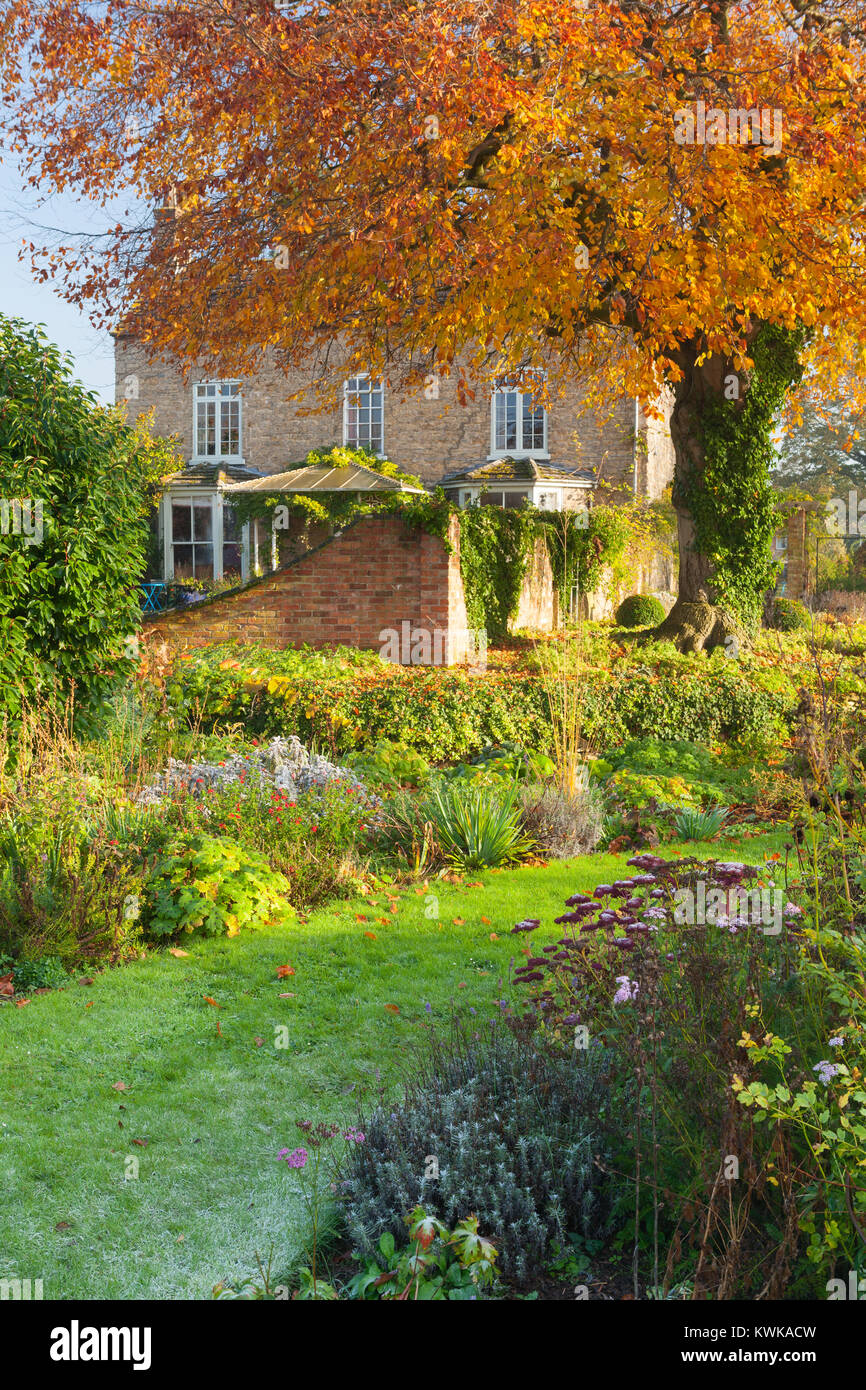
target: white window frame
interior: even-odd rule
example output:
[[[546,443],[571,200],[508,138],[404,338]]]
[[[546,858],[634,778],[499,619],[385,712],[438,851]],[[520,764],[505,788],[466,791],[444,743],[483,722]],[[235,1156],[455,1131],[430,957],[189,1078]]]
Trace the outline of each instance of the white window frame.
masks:
[[[163,496],[163,570],[165,582],[175,582],[172,503],[188,505],[210,503],[213,558],[213,582],[223,579],[224,536],[223,519],[223,507],[232,504],[232,496],[226,497],[220,489],[201,489],[186,488],[166,492]],[[241,530],[241,583],[246,582],[250,574],[250,550],[249,523],[245,523]]]
[[[243,462],[243,445],[244,423],[243,397],[240,381],[235,379],[208,380],[193,384],[193,409],[192,462],[200,463],[213,462]],[[221,440],[222,430],[218,411],[215,432],[215,441],[217,452],[210,454],[199,452],[199,405],[209,400],[207,395],[199,395],[200,389],[210,387],[218,388],[227,387],[237,387],[236,394],[226,399],[236,402],[238,407],[238,453],[221,453]],[[215,393],[212,399],[219,405],[221,397]]]
[[[545,487],[539,486],[534,492],[532,500],[534,505],[541,510],[556,511],[562,511],[563,506],[561,489],[555,487]],[[552,504],[542,508],[542,500],[546,497],[552,499]]]
[[[362,373],[344,381],[343,392],[343,447],[363,448],[383,458],[385,453],[385,386],[383,378],[375,378],[369,373]],[[350,408],[349,397],[363,389],[359,383],[370,382],[369,393],[371,397],[378,391],[381,399],[381,439],[377,447],[363,442],[349,440],[349,412]]]
[[[522,445],[511,448],[497,443],[497,401],[509,395],[514,396],[517,401],[516,411],[519,424],[519,437],[522,442],[524,434],[524,421],[526,413],[533,410],[533,393],[529,391],[516,391],[498,382],[493,388],[491,396],[490,442],[491,446],[490,459],[505,457],[522,458],[549,458],[549,411],[543,406],[543,448],[527,448]],[[546,380],[546,372],[539,370],[535,373],[541,381]]]

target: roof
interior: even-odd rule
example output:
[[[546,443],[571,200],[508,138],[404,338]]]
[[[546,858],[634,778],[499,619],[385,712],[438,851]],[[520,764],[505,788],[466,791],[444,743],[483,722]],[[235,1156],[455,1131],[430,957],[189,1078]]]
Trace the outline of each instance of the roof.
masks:
[[[165,478],[165,485],[170,486],[177,485],[209,487],[214,488],[257,479],[262,476],[259,471],[242,464],[222,461],[217,463],[195,462]]]
[[[595,485],[595,475],[588,469],[567,469],[548,460],[541,461],[531,458],[512,458],[507,456],[447,475],[442,481],[441,486],[447,488],[476,483],[505,482],[533,483],[538,482],[554,482],[560,485],[586,488]]]
[[[278,473],[258,476],[248,481],[235,484],[227,491],[245,493],[264,493],[397,492],[426,495],[423,488],[414,487],[395,478],[391,478],[360,465],[341,467],[320,466],[316,467],[299,466]]]

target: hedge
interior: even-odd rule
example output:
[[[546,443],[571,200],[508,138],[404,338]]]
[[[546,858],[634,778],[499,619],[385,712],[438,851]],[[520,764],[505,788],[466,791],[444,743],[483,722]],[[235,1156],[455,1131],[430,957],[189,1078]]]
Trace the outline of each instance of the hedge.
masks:
[[[479,677],[445,669],[393,669],[373,676],[352,673],[339,677],[251,674],[240,666],[212,663],[205,652],[179,659],[166,689],[170,706],[191,723],[209,729],[238,723],[252,736],[296,735],[307,744],[312,740],[336,753],[373,745],[383,737],[405,743],[436,763],[465,758],[492,744],[514,742],[545,751],[551,744],[551,724],[544,682],[538,675],[493,672]],[[621,676],[594,672],[583,692],[586,733],[591,740],[606,747],[629,738],[677,738],[706,743],[778,737],[792,708],[783,695],[754,689],[738,672],[728,669],[689,676],[664,677],[644,668]]]

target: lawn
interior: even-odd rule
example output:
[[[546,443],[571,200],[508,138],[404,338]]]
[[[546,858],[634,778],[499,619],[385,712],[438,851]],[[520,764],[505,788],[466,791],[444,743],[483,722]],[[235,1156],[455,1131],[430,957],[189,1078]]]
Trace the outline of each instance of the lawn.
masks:
[[[245,1280],[272,1248],[276,1274],[289,1272],[304,1237],[300,1205],[277,1151],[297,1141],[294,1119],[352,1119],[357,1098],[391,1079],[427,1020],[447,1020],[452,1001],[488,1017],[503,993],[499,983],[522,944],[508,929],[525,915],[550,923],[569,894],[623,874],[626,856],[598,854],[542,867],[465,875],[463,885],[430,884],[432,896],[416,888],[329,905],[307,920],[240,937],[184,941],[185,958],[155,949],[146,958],[0,1012],[0,1183],[6,1199],[0,1225],[0,1275],[44,1280],[45,1298],[203,1298],[219,1279]],[[662,851],[755,861],[785,842],[783,831],[741,844],[663,846]],[[280,1024],[288,1029],[288,1048],[274,1045]],[[138,1160],[138,1177],[126,1177],[131,1158]],[[277,977],[285,964],[296,974]]]

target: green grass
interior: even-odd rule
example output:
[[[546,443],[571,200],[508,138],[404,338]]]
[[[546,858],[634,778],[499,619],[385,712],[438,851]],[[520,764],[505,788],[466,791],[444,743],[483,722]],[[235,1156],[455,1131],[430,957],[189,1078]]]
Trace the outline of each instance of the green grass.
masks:
[[[352,1119],[358,1097],[397,1077],[400,1060],[430,1018],[447,1020],[452,1000],[489,1018],[501,994],[500,979],[523,942],[507,933],[525,915],[551,922],[568,895],[625,872],[625,857],[600,854],[545,867],[465,875],[481,888],[430,884],[439,902],[411,889],[399,895],[397,914],[388,913],[385,897],[329,906],[309,920],[238,938],[183,942],[188,958],[175,958],[163,950],[83,984],[0,1009],[0,1277],[43,1278],[45,1298],[202,1298],[219,1279],[245,1280],[273,1247],[275,1271],[284,1272],[297,1259],[305,1229],[291,1174],[276,1158],[279,1148],[299,1143],[294,1119]],[[760,861],[763,851],[782,848],[783,832],[737,846],[683,845],[683,852]],[[275,1047],[275,1028],[288,1027],[289,1049]],[[125,1180],[127,1158],[139,1159],[138,1179]],[[277,967],[290,962],[296,975],[278,980]]]

